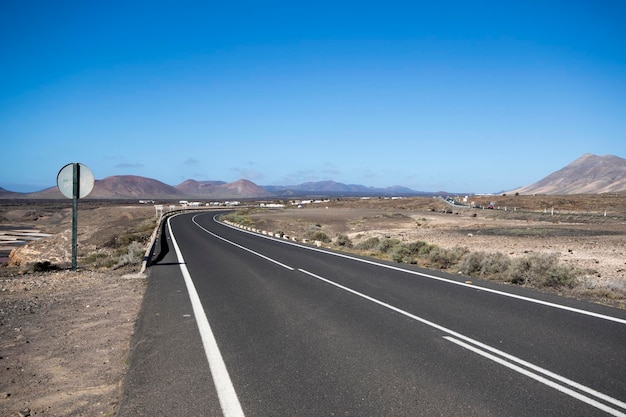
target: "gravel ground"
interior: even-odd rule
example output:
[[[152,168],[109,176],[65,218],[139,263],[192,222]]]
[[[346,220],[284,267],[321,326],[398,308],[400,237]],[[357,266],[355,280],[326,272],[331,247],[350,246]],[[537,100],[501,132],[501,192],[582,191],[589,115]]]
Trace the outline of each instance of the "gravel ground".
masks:
[[[151,230],[141,226],[154,217],[154,208],[113,205],[86,204],[84,209],[79,209],[79,267],[77,271],[68,270],[71,263],[71,217],[67,204],[20,202],[14,205],[4,205],[0,211],[0,223],[7,229],[36,228],[52,235],[21,247],[12,253],[10,267],[0,267],[0,416],[115,416],[118,410],[131,338],[146,284],[146,276],[138,274],[139,264],[125,264],[115,269],[86,264],[83,258],[95,252],[115,254],[118,249],[110,247],[116,236],[122,236],[130,230]],[[35,262],[50,262],[48,272],[32,272]]]
[[[91,271],[60,271],[0,278],[0,353],[0,416],[36,415],[53,416],[113,416],[118,408],[129,345],[145,286],[145,279],[137,276],[123,276]]]

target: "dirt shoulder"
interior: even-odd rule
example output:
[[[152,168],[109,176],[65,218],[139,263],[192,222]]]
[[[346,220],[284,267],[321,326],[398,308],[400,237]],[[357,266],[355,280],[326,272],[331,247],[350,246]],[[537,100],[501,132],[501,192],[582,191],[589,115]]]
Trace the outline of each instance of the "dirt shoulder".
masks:
[[[0,416],[34,415],[59,416],[113,416],[118,408],[130,341],[144,291],[145,279],[141,277],[116,275],[91,271],[61,271],[0,278],[0,317],[0,350],[2,354],[0,361]]]
[[[154,223],[154,209],[139,206],[87,204],[79,209],[78,234],[79,250],[78,271],[71,271],[71,212],[67,205],[53,202],[39,203],[22,202],[15,205],[4,204],[0,211],[1,223],[5,229],[36,230],[50,235],[13,251],[11,258],[11,267],[0,267],[0,416],[115,416],[119,407],[131,338],[147,281],[145,276],[139,274],[141,255],[129,256],[129,246],[144,248]],[[38,267],[47,271],[32,272]]]

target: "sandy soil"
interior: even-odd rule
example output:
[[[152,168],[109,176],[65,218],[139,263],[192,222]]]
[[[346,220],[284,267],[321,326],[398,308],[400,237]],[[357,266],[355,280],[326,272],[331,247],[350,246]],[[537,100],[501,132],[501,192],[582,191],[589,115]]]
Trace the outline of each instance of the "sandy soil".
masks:
[[[89,271],[61,271],[50,273],[0,278],[1,295],[0,302],[0,366],[0,416],[36,415],[53,416],[92,416],[115,415],[121,396],[121,384],[125,372],[130,340],[144,289],[144,279]]]
[[[0,208],[0,227],[39,230],[52,236],[29,243],[13,253],[11,267],[0,267],[0,416],[112,416],[117,415],[131,338],[147,280],[138,273],[138,263],[120,263],[125,245],[135,239],[145,246],[156,222],[154,207],[118,203],[81,205],[79,216],[79,271],[67,270],[70,263],[71,213],[67,203],[33,202],[5,203]],[[339,232],[348,235],[355,243],[370,236],[388,236],[407,241],[422,240],[445,247],[465,246],[473,250],[496,251],[516,256],[532,252],[556,252],[561,260],[590,270],[585,286],[623,289],[626,281],[626,195],[516,199],[509,197],[494,202],[500,210],[471,210],[454,207],[435,199],[375,200],[341,200],[308,205],[304,207],[259,213],[252,215],[259,228],[297,236],[318,228],[334,238]],[[33,263],[45,261],[61,269],[32,273]],[[485,199],[474,202],[480,205],[489,204]],[[558,208],[553,216],[552,207]]]
[[[12,267],[0,267],[0,416],[114,416],[118,410],[130,342],[146,283],[146,277],[138,274],[139,264],[126,264],[112,269],[85,263],[86,256],[97,252],[114,256],[119,249],[112,244],[116,236],[122,236],[130,229],[138,228],[144,236],[148,227],[143,224],[154,218],[154,208],[119,205],[103,207],[87,204],[79,208],[78,232],[79,244],[78,271],[71,271],[71,210],[64,204],[20,202],[14,205],[4,204],[0,210],[3,229],[38,230],[52,235],[16,249],[11,258]],[[50,262],[50,271],[32,273],[33,262]]]

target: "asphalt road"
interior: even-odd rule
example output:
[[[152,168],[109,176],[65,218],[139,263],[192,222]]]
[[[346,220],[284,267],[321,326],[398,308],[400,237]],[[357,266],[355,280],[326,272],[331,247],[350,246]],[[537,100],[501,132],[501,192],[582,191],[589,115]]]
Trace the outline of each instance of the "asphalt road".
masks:
[[[129,369],[120,416],[500,416],[571,416],[626,415],[626,312],[610,308],[498,284],[439,273],[408,266],[343,255],[257,235],[214,222],[214,213],[193,213],[172,217],[157,261],[150,269],[149,282],[131,351]]]

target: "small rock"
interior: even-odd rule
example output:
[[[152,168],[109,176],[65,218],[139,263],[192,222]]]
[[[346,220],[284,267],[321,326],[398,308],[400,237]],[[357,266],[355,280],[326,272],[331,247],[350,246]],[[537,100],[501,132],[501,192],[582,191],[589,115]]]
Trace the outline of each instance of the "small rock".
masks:
[[[31,415],[31,413],[30,409],[23,409],[25,410],[18,411],[18,416],[21,417],[30,417]]]

